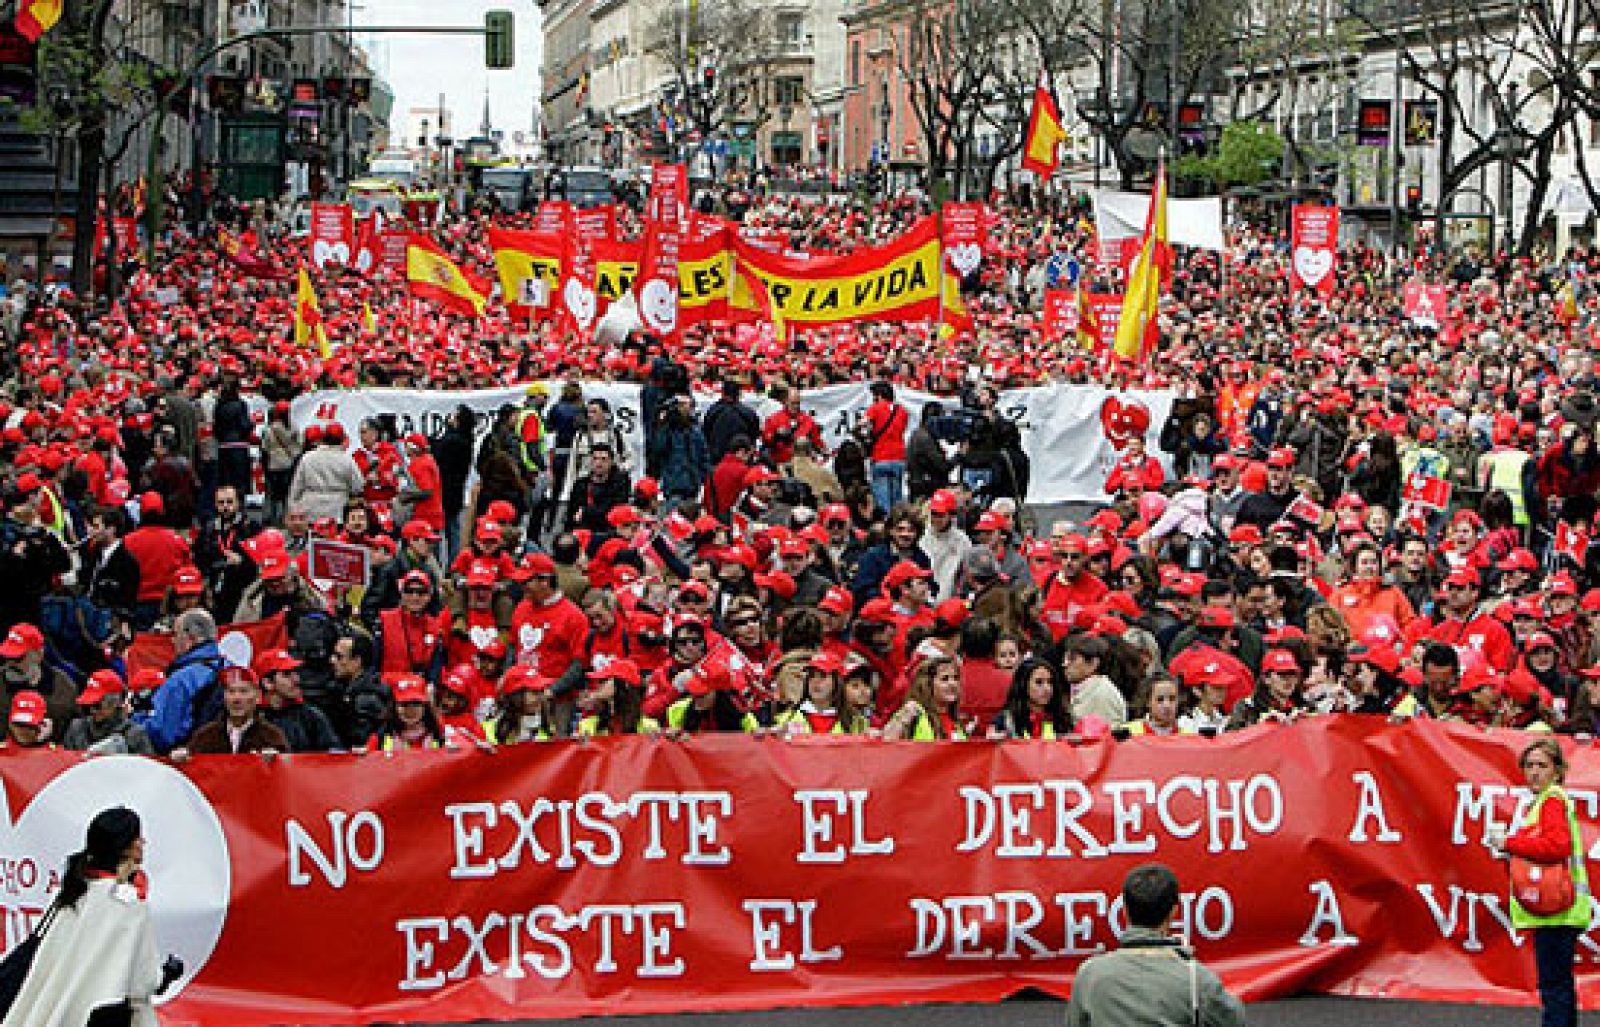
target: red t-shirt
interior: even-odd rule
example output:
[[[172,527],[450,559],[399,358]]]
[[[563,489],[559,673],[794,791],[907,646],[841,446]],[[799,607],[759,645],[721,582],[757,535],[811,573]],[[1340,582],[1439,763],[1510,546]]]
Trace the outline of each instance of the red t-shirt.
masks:
[[[909,420],[905,408],[895,403],[879,400],[867,408],[866,414],[874,440],[868,457],[873,461],[903,462],[906,458],[905,438]]]
[[[513,613],[513,632],[514,662],[531,666],[541,675],[554,678],[562,675],[573,662],[582,659],[589,627],[588,620],[577,605],[558,593],[549,601],[537,604],[529,598],[522,599]]]

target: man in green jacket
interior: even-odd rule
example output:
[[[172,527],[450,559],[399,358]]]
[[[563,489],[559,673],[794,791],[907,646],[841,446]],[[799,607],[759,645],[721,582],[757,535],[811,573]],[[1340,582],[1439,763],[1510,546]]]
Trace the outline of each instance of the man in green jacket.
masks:
[[[1066,1020],[1068,1027],[1109,1027],[1129,1024],[1220,1027],[1246,1024],[1242,1002],[1226,991],[1215,974],[1199,964],[1171,933],[1172,917],[1180,901],[1178,881],[1172,871],[1162,864],[1150,863],[1135,868],[1125,877],[1122,893],[1129,926],[1116,951],[1091,957],[1080,967],[1074,980]]]

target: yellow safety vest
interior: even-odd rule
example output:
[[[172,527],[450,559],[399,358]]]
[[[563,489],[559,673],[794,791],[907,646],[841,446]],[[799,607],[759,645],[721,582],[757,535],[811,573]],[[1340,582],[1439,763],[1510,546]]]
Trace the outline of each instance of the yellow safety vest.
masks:
[[[498,736],[499,718],[493,720],[484,722],[485,735],[489,742],[496,745],[503,744]],[[541,728],[530,741],[550,741],[552,736],[547,728]],[[520,744],[516,742],[509,742],[505,744]]]
[[[585,737],[593,737],[609,735],[609,730],[603,727],[597,715],[589,715],[580,719],[577,729],[577,735]],[[635,733],[641,735],[660,733],[660,723],[652,718],[641,716],[637,722]]]
[[[673,730],[683,730],[686,722],[688,712],[693,702],[693,698],[687,696],[671,704],[667,711],[667,726]],[[747,733],[753,733],[760,730],[760,725],[756,718],[749,713],[744,713],[741,720],[741,729]]]
[[[1591,901],[1589,883],[1585,863],[1585,853],[1573,804],[1559,785],[1552,785],[1540,794],[1531,805],[1519,827],[1524,828],[1537,824],[1543,804],[1552,799],[1560,801],[1565,808],[1572,845],[1569,867],[1573,879],[1575,896],[1572,906],[1559,913],[1541,916],[1530,913],[1512,895],[1510,902],[1513,926],[1520,929],[1548,926],[1588,928],[1591,918]]]
[[[1525,451],[1507,449],[1503,451],[1489,453],[1483,458],[1485,462],[1484,487],[1489,490],[1499,490],[1505,493],[1511,501],[1514,523],[1519,527],[1526,527],[1531,523],[1524,493],[1523,470],[1531,458]]]
[[[930,715],[925,711],[919,715],[910,738],[915,741],[933,741],[940,740],[935,730],[933,721]],[[956,724],[947,740],[967,741],[967,736],[964,730],[960,725]]]
[[[1147,718],[1141,718],[1126,723],[1125,727],[1130,737],[1149,735],[1160,737],[1150,729]],[[1178,726],[1172,734],[1184,735],[1195,734],[1192,730]]]

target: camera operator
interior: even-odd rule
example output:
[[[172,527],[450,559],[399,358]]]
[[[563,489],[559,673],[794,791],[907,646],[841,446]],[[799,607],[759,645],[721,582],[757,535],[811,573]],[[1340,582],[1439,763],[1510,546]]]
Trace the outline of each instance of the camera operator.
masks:
[[[918,427],[909,437],[907,445],[907,478],[909,498],[914,501],[928,498],[936,491],[949,485],[953,467],[937,433],[946,416],[943,406],[937,402],[929,402],[924,406]]]
[[[1020,503],[1026,495],[1029,462],[1022,449],[1021,435],[1017,425],[998,411],[998,393],[990,384],[976,386],[957,417],[964,422],[958,455],[962,480],[974,494],[994,499],[1008,496]]]

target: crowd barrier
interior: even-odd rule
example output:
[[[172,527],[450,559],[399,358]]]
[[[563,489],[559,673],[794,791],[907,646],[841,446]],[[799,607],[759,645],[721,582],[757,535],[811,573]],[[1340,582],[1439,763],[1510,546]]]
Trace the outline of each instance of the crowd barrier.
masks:
[[[1050,385],[1002,391],[999,403],[1001,413],[1018,424],[1033,471],[1026,501],[1033,504],[1105,502],[1104,480],[1133,433],[1144,433],[1151,452],[1176,395],[1171,390],[1114,392],[1097,386]],[[291,405],[291,425],[299,431],[314,423],[340,422],[353,439],[363,418],[392,416],[401,435],[416,430],[434,438],[443,432],[447,418],[463,403],[477,414],[480,434],[488,429],[494,412],[504,403],[521,404],[525,394],[523,387],[465,391],[390,389],[331,390],[300,396]],[[848,437],[852,424],[872,401],[865,382],[804,391],[802,407],[816,418],[830,449]],[[585,396],[605,398],[631,448],[634,468],[643,468],[644,439],[638,385],[588,381],[582,385]],[[932,400],[951,406],[953,401],[913,390],[897,390],[897,399],[907,407],[912,428],[919,424],[922,408]],[[778,407],[763,397],[753,399],[753,406],[764,418]],[[560,382],[549,382],[552,399],[560,394]],[[713,394],[698,397],[702,407],[716,398]],[[1158,454],[1170,470],[1166,454]]]
[[[940,1001],[993,1001],[1026,986],[1065,996],[1079,961],[1112,945],[1125,920],[1118,887],[1131,866],[1157,859],[1175,868],[1185,892],[1177,927],[1230,987],[1251,1001],[1305,992],[1501,1003],[1532,1001],[1532,939],[1509,928],[1503,866],[1491,859],[1483,838],[1524,800],[1514,760],[1529,736],[1428,722],[1397,725],[1349,715],[1208,738],[1072,742],[891,743],[837,738],[600,739],[478,751],[322,756],[196,758],[180,770],[151,759],[0,751],[8,842],[0,873],[9,945],[48,901],[59,869],[95,810],[124,802],[144,816],[154,918],[161,945],[189,965],[180,993],[161,1007],[166,1025],[455,1020]],[[1579,742],[1569,780],[1587,842],[1600,833],[1600,755]],[[1588,1005],[1600,1002],[1600,944],[1588,934],[1579,945],[1580,992]]]

